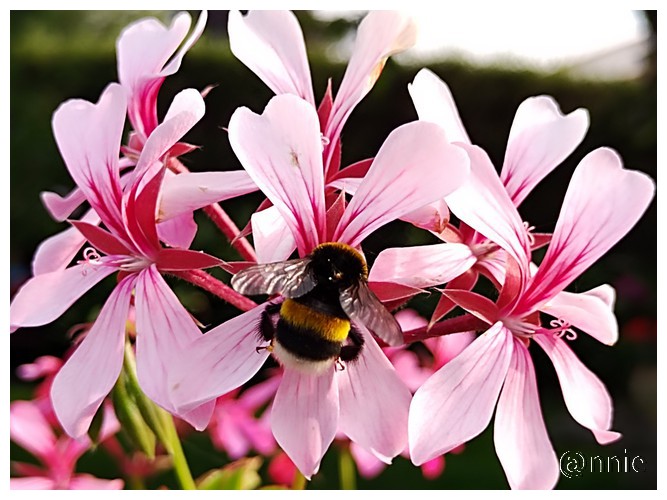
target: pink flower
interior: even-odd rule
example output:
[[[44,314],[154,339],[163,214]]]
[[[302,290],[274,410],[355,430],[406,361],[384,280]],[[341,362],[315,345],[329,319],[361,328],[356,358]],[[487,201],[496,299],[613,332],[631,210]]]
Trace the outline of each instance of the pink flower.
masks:
[[[360,22],[352,55],[335,97],[332,101],[330,86],[320,108],[321,132],[326,139],[323,148],[325,179],[327,185],[336,178],[340,161],[335,155],[340,153],[340,136],[343,126],[355,107],[370,91],[379,77],[388,57],[412,47],[416,40],[416,26],[412,19],[399,12],[385,11],[372,11]],[[243,17],[238,11],[230,11],[228,27],[231,52],[258,76],[276,95],[289,94],[299,96],[315,107],[315,101],[303,35],[295,15],[288,11],[251,11]]]
[[[218,265],[221,261],[200,252],[162,247],[156,222],[157,202],[165,169],[159,159],[204,115],[204,103],[199,93],[189,88],[177,95],[163,123],[155,129],[147,141],[135,169],[122,186],[118,168],[118,154],[126,110],[125,90],[117,84],[107,86],[96,106],[84,100],[71,100],[61,105],[54,115],[53,126],[56,140],[69,172],[106,228],[82,221],[72,221],[73,226],[95,247],[84,250],[84,261],[65,269],[39,274],[28,281],[16,294],[9,309],[12,329],[46,324],[57,318],[90,288],[114,272],[119,272],[118,282],[86,337],[55,378],[51,392],[55,412],[67,433],[74,437],[84,434],[102,401],[114,385],[122,367],[125,337],[125,325],[132,299],[136,307],[138,379],[145,393],[161,406],[173,412],[174,408],[165,390],[166,370],[173,358],[182,356],[182,347],[201,332],[160,275],[161,271],[204,268]],[[206,426],[213,403],[182,417],[197,427]]]
[[[400,127],[389,135],[349,204],[345,207],[344,198],[327,212],[325,206],[322,148],[317,114],[309,103],[291,94],[273,97],[261,116],[242,107],[233,114],[229,127],[230,141],[243,166],[286,221],[302,257],[321,243],[334,240],[357,248],[366,236],[379,227],[430,200],[437,199],[461,183],[467,172],[467,159],[458,148],[449,145],[439,127],[428,123],[414,122]],[[319,375],[286,368],[272,406],[271,423],[275,439],[307,478],[317,472],[322,457],[339,430],[387,463],[406,446],[406,420],[410,394],[373,338],[366,334],[366,342],[357,361],[342,371],[335,371],[333,363]],[[188,361],[175,368],[171,383],[174,400],[181,409],[186,410],[232,390],[249,380],[261,367],[269,354],[266,350],[258,352],[257,325],[265,306],[260,306],[210,331],[188,349]]]
[[[526,267],[531,249],[548,242],[545,235],[526,234],[527,223],[523,223],[516,208],[536,185],[569,155],[582,140],[588,127],[588,113],[581,108],[564,116],[552,97],[540,96],[527,99],[518,107],[510,132],[500,179],[487,154],[471,142],[463,126],[452,96],[446,84],[430,71],[423,68],[408,88],[420,118],[442,126],[449,140],[465,148],[471,157],[471,175],[463,186],[442,201],[426,206],[411,214],[411,222],[432,232],[446,243],[387,250],[381,253],[376,260],[370,280],[376,282],[392,281],[401,285],[379,293],[384,300],[411,296],[423,289],[445,283],[452,289],[472,289],[481,273],[488,277],[499,287],[503,284],[507,254]],[[455,304],[444,295],[430,320],[432,324],[449,312]],[[457,229],[449,223],[449,209],[462,221]]]
[[[342,128],[355,107],[372,88],[379,76],[388,57],[413,46],[416,36],[416,26],[410,18],[398,12],[376,11],[368,14],[359,25],[353,53],[335,98],[329,85],[318,109],[319,126],[322,143],[321,149],[327,207],[335,200],[335,191],[339,189],[349,192],[355,190],[373,160],[363,160],[340,170]],[[262,79],[277,95],[288,94],[299,96],[314,107],[316,106],[303,35],[295,15],[288,11],[250,11],[245,17],[236,11],[231,11],[228,26],[231,50],[239,59]],[[272,262],[286,259],[297,247],[290,230],[278,209],[264,202],[250,220],[259,262]]]
[[[252,448],[263,455],[269,455],[274,451],[276,445],[270,427],[269,418],[270,412],[265,412],[257,418],[257,412],[270,401],[275,394],[280,382],[280,376],[276,375],[245,390],[239,396],[238,391],[233,391],[218,398],[209,428],[209,433],[215,446],[226,451],[231,460],[237,460],[247,455]]]
[[[128,145],[121,148],[125,154],[116,164],[122,170],[135,165],[149,137],[157,128],[161,129],[160,135],[167,139],[169,133],[184,134],[174,128],[172,117],[194,102],[190,100],[175,100],[162,125],[158,123],[157,97],[163,81],[178,70],[184,56],[201,35],[207,20],[207,12],[203,11],[189,39],[184,40],[190,29],[191,17],[186,11],[178,14],[168,29],[154,18],[142,19],[126,27],[117,40],[118,73],[121,86],[125,89],[128,103],[127,112],[132,128]],[[257,189],[244,171],[184,173],[178,176],[169,171],[165,175],[158,218],[158,230],[162,241],[173,247],[189,248],[198,229],[193,217],[193,210],[230,198],[251,192]],[[79,251],[86,239],[74,228],[70,228],[45,240],[38,249],[33,260],[33,275],[64,269]],[[54,193],[42,192],[42,200],[55,221],[64,221],[86,198],[84,192],[77,188],[64,198]],[[174,140],[164,153],[166,161],[190,151],[196,147]],[[96,225],[100,223],[99,214],[90,209],[81,220]],[[196,104],[192,111],[203,112],[203,104]]]
[[[133,23],[125,28],[116,43],[117,49],[119,82],[126,90],[128,98],[128,115],[133,128],[131,143],[132,158],[123,159],[119,164],[120,169],[134,165],[148,137],[157,126],[157,95],[165,77],[173,74],[179,69],[182,58],[202,33],[207,19],[207,14],[204,10],[190,38],[184,43],[179,51],[175,53],[189,31],[191,20],[190,15],[184,11],[175,17],[169,29],[153,18],[144,19]],[[45,206],[55,220],[63,221],[86,199],[82,191],[76,189],[64,198],[55,193],[49,192],[42,193],[42,199]]]
[[[201,36],[207,21],[207,12],[203,10],[190,37],[185,40],[191,25],[191,16],[186,12],[182,12],[175,16],[168,28],[155,18],[148,18],[137,21],[124,28],[116,43],[118,76],[120,84],[127,90],[128,102],[128,117],[135,133],[129,145],[136,151],[140,152],[147,139],[158,125],[157,106],[157,97],[162,84],[167,76],[175,74],[180,67],[183,58],[187,52]]]
[[[603,286],[582,294],[563,293],[564,288],[606,252],[632,228],[648,206],[654,194],[654,184],[646,174],[623,169],[620,157],[610,149],[600,148],[587,155],[578,166],[571,180],[549,248],[538,270],[523,288],[518,270],[510,266],[500,297],[496,303],[466,290],[448,290],[444,293],[451,300],[492,326],[459,355],[436,373],[416,392],[411,405],[409,423],[411,456],[414,463],[420,464],[450,450],[477,435],[487,427],[497,403],[494,437],[496,451],[512,488],[552,488],[559,477],[558,461],[546,431],[540,408],[534,368],[527,346],[532,339],[544,350],[554,364],[568,409],[576,421],[590,429],[600,444],[607,444],[621,435],[611,430],[612,402],[602,382],[580,362],[562,337],[567,334],[570,339],[569,325],[575,326],[604,343],[613,344],[617,337],[616,320],[612,317],[613,294],[610,287]],[[538,318],[541,311],[560,319],[551,329],[542,327]]]
[[[86,436],[76,440],[66,436],[58,437],[38,406],[29,401],[15,401],[10,406],[10,439],[35,456],[41,463],[43,467],[25,463],[12,463],[13,471],[25,477],[15,477],[10,479],[10,489],[66,489],[70,490],[81,489],[123,489],[123,483],[121,479],[110,480],[97,478],[89,474],[75,474],[76,461],[93,445]],[[118,431],[120,427],[110,407],[106,407],[103,424],[100,433],[100,440],[105,439]]]

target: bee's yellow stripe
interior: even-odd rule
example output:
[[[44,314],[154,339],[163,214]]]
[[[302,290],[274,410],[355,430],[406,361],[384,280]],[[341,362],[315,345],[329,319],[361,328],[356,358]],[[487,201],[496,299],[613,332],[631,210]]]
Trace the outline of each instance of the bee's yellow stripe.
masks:
[[[288,323],[292,326],[303,329],[310,330],[319,334],[324,338],[330,341],[337,342],[342,342],[347,338],[350,328],[350,324],[349,320],[335,317],[315,310],[290,299],[286,299],[282,304],[280,311],[280,316]]]

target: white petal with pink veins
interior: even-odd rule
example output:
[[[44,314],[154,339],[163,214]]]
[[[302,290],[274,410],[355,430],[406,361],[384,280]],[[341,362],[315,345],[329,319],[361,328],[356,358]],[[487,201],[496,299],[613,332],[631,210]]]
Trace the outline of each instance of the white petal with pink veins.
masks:
[[[177,412],[177,406],[172,402],[170,376],[178,364],[189,358],[188,346],[195,340],[201,338],[201,332],[190,315],[156,269],[152,266],[138,274],[135,296],[136,326],[137,332],[136,353],[137,377],[142,390],[154,401],[169,411],[177,414],[199,430],[206,426],[213,410],[213,401],[207,404],[205,411],[195,411],[198,405],[192,405],[187,411]],[[198,376],[205,378],[200,371]]]
[[[398,283],[417,288],[426,288],[445,283],[460,275],[472,267],[477,260],[468,246],[463,244],[449,243],[442,244],[385,249],[377,257],[370,272],[369,281],[390,282]]]
[[[47,324],[59,317],[77,300],[93,286],[117,270],[113,267],[91,263],[84,263],[66,269],[38,275],[27,281],[14,296],[10,306],[10,324],[13,329]]]
[[[412,83],[408,85],[408,89],[420,120],[436,123],[443,128],[449,141],[472,144],[462,123],[453,97],[447,85],[438,76],[428,69],[424,68],[418,72]]]
[[[480,434],[489,424],[510,363],[513,347],[512,334],[500,323],[496,323],[488,331],[481,335],[459,355],[440,369],[415,393],[410,407],[409,424],[410,454],[413,463],[420,465],[429,460],[448,451]]]
[[[324,238],[325,220],[324,183],[322,161],[322,145],[319,129],[319,121],[315,108],[295,95],[284,94],[271,99],[262,115],[258,115],[245,108],[238,108],[231,117],[229,128],[229,137],[232,148],[251,178],[280,212],[292,231],[300,252],[306,255]]]
[[[145,143],[134,171],[135,179],[142,175],[174,145],[204,116],[205,110],[204,100],[199,91],[192,89],[185,89],[176,95],[162,123],[158,125],[150,134]]]
[[[221,201],[256,191],[257,187],[245,171],[226,171],[224,172],[191,172],[165,177],[162,188],[159,212],[159,220],[167,220],[178,215],[196,210]]]
[[[264,306],[259,306],[222,324],[196,339],[183,348],[182,355],[173,362],[168,375],[171,398],[178,410],[188,410],[239,387],[257,373],[269,355],[267,349],[258,351],[256,349],[266,343],[260,340],[257,329]]]
[[[123,362],[125,338],[125,329],[135,277],[130,275],[117,285],[107,300],[96,321],[74,353],[66,362],[56,376],[51,389],[51,397],[55,413],[66,432],[73,437],[80,437],[86,433],[97,410],[116,382],[120,373]]]
[[[394,54],[401,52],[413,46],[416,40],[417,30],[415,22],[408,16],[402,13],[394,11],[370,11],[359,25],[352,54],[334,101],[329,121],[326,127],[325,134],[333,144],[338,138],[345,122],[354,108],[372,88],[379,77],[387,58]]]
[[[520,340],[515,339],[511,362],[498,403],[494,427],[494,442],[497,453],[510,485],[514,489],[550,489],[554,487],[560,475],[559,463],[545,427],[540,405],[534,368],[528,351]]]
[[[310,479],[319,469],[321,460],[335,437],[339,418],[339,404],[338,389],[332,368],[319,375],[286,369],[274,400],[271,415],[271,426],[277,442],[306,478]]]
[[[586,110],[578,109],[566,115],[562,114],[555,100],[548,96],[539,96],[526,99],[518,107],[510,132],[502,171],[500,177],[515,205],[518,206],[539,182],[572,153],[584,138],[589,124],[589,118]]]
[[[609,148],[599,148],[586,156],[576,168],[565,196],[559,217],[549,246],[524,298],[524,309],[535,309],[555,296],[627,234],[645,212],[654,196],[655,184],[649,176],[641,172],[624,169],[620,156]]]
[[[32,265],[32,270],[34,275],[42,274],[65,269],[86,242],[86,238],[75,228],[71,227],[44,240],[38,247],[33,258]],[[89,210],[81,219],[82,221],[97,225],[100,221],[99,217],[93,210]]]
[[[52,192],[44,192],[40,193],[40,197],[46,209],[54,220],[61,222],[66,220],[74,210],[80,206],[85,200],[84,194],[79,188],[75,188],[64,197]]]
[[[371,335],[366,334],[365,343],[359,356],[355,361],[345,363],[345,369],[336,373],[340,395],[340,417],[339,428],[353,441],[387,463],[406,448],[408,439],[407,430],[408,413],[411,397],[410,391]]]
[[[499,179],[494,167],[485,151],[478,147],[461,144],[470,157],[471,165],[471,173],[466,182],[458,189],[446,197],[446,201],[451,211],[465,223],[510,253],[520,265],[522,269],[527,269],[530,246],[522,220]]]
[[[230,48],[233,54],[250,69],[276,94],[291,94],[301,97],[314,106],[315,103],[303,34],[295,15],[288,11],[266,11],[258,10],[248,12],[245,16],[237,11],[230,11],[228,25]]]
[[[269,263],[287,260],[296,248],[296,242],[290,228],[283,218],[279,210],[273,206],[258,212],[251,215],[251,222],[253,238],[258,263]]]
[[[602,285],[589,291],[578,293],[574,293],[562,291],[540,308],[542,312],[563,320],[587,333],[597,340],[608,345],[613,345],[618,339],[618,325],[613,310],[615,295],[614,289],[609,285]]]
[[[122,194],[120,180],[118,155],[124,126],[127,107],[126,91],[119,84],[112,83],[107,86],[96,104],[80,99],[72,99],[62,103],[53,115],[52,126],[56,142],[70,174],[94,209],[100,216],[110,230],[122,231],[120,204]]]
[[[460,186],[469,174],[469,159],[460,147],[449,145],[441,128],[431,123],[416,121],[401,126],[391,132],[381,147],[368,172],[346,209],[335,232],[334,239],[348,244],[353,247],[358,246],[365,237],[381,226],[427,204],[442,198]]]
[[[543,348],[551,360],[557,373],[567,408],[575,420],[583,426],[591,430],[599,444],[607,444],[621,438],[621,433],[609,430],[612,423],[613,410],[611,397],[604,385],[595,374],[588,369],[569,348],[564,340],[555,338],[550,335],[537,335],[532,338]]]

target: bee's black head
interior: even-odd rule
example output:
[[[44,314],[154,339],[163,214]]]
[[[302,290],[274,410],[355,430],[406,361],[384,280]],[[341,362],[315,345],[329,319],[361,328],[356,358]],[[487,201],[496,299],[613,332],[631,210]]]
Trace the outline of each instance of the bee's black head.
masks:
[[[342,243],[324,243],[317,246],[310,255],[311,261],[311,267],[318,284],[326,287],[330,285],[340,290],[347,288],[367,278],[367,267],[364,259],[361,254],[351,247]]]

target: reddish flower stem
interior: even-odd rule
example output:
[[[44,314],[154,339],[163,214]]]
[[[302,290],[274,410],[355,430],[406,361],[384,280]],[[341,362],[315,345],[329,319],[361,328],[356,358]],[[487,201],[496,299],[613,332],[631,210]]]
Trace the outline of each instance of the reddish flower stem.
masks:
[[[257,262],[257,258],[253,248],[245,237],[239,237],[240,231],[236,225],[220,205],[216,203],[203,209],[206,214],[228,239],[232,245],[246,261],[253,262]]]
[[[436,323],[429,331],[426,326],[413,330],[404,333],[404,340],[406,344],[431,338],[445,335],[470,331],[478,331],[488,329],[490,325],[478,318],[470,314],[465,314],[460,316],[449,319]]]
[[[203,270],[191,270],[187,271],[173,271],[169,273],[206,290],[236,307],[242,311],[247,311],[257,306],[258,304],[237,292],[222,282]]]
[[[219,204],[215,203],[204,208],[203,210],[212,221],[220,230],[244,259],[250,262],[256,262],[257,258],[253,248],[245,237],[239,237],[240,231],[234,222]],[[190,172],[177,158],[170,158],[167,163],[169,169],[178,174]]]

